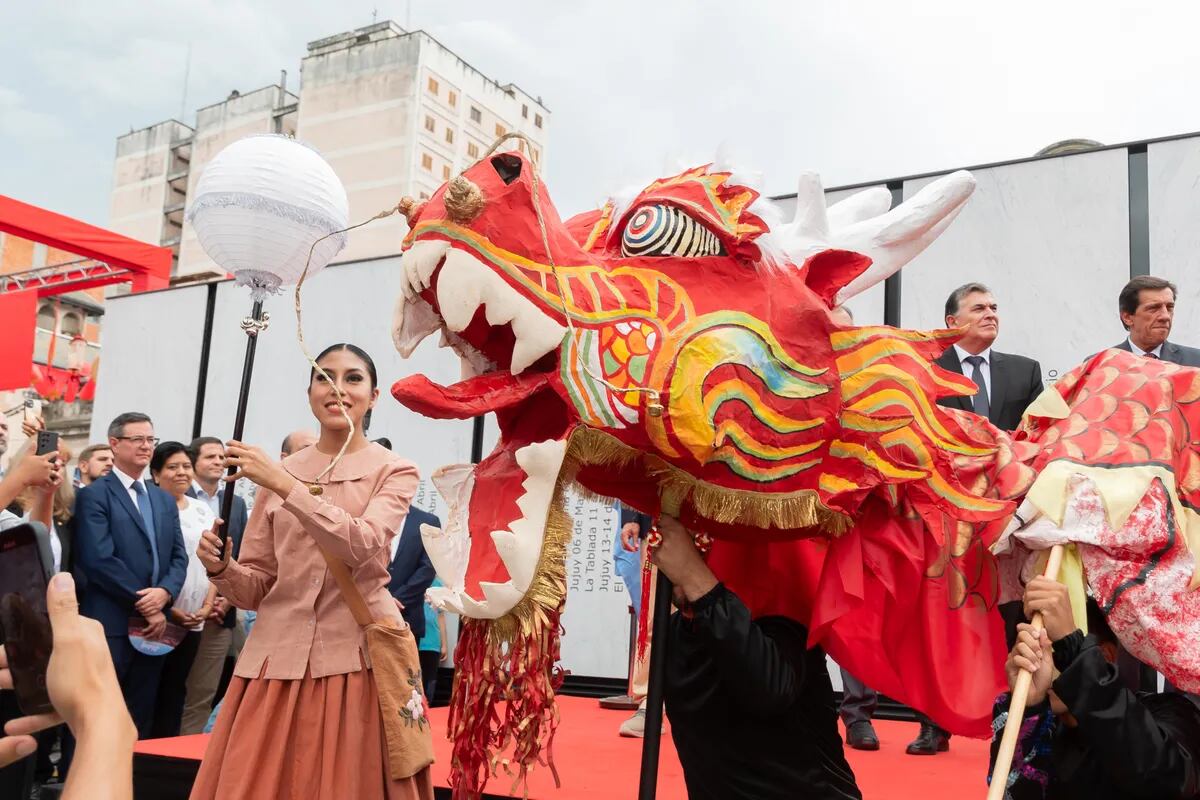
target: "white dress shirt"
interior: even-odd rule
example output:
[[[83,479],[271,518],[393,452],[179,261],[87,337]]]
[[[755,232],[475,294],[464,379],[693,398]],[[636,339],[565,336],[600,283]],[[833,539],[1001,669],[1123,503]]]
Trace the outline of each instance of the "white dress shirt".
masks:
[[[397,532],[395,536],[393,536],[389,546],[389,567],[395,558],[398,550],[403,529],[402,526],[401,531]]]
[[[140,509],[138,502],[138,494],[133,488],[134,483],[142,483],[145,490],[145,482],[140,478],[135,478],[128,475],[118,468],[114,466],[113,471],[127,491],[128,495],[136,508]]]
[[[214,515],[219,516],[220,512],[220,495],[224,487],[219,484],[216,495],[209,495],[205,489],[197,482],[193,481],[192,488],[197,499],[207,505]]]
[[[990,402],[991,396],[990,351],[990,347],[978,354],[984,360],[979,366],[984,382],[984,389]],[[953,345],[957,357],[960,363],[960,368],[964,376],[972,378],[975,367],[971,363],[967,363],[966,359],[973,356],[957,344]]]
[[[1161,359],[1161,354],[1163,343],[1161,343],[1151,351],[1144,351],[1135,344],[1133,343],[1131,338],[1127,339],[1131,351],[1136,355],[1145,356],[1153,355],[1155,357]]]

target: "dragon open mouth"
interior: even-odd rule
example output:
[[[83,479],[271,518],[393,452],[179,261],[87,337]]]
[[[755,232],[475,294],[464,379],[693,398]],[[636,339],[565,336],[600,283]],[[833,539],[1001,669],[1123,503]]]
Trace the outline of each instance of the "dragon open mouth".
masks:
[[[404,295],[397,307],[392,334],[398,351],[407,358],[427,336],[440,331],[441,345],[455,351],[462,365],[463,379],[450,386],[441,386],[418,374],[397,381],[391,392],[403,405],[428,417],[464,419],[495,411],[501,431],[496,449],[479,464],[445,466],[433,473],[433,482],[448,504],[449,515],[442,530],[424,527],[426,550],[447,587],[430,593],[453,610],[481,618],[498,618],[509,612],[527,593],[535,576],[565,451],[569,423],[567,407],[556,388],[560,346],[567,329],[526,299],[472,253],[437,239],[418,241],[402,257]],[[488,490],[475,492],[481,482]]]

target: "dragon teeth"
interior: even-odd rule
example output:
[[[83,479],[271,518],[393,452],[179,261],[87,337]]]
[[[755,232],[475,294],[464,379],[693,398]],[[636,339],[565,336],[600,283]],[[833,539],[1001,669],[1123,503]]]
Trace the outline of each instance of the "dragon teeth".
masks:
[[[510,370],[516,376],[561,344],[566,329],[541,311],[494,272],[465,251],[451,249],[445,253],[445,259],[438,281],[437,290],[438,304],[447,328],[452,332],[461,332],[470,324],[480,307],[484,307],[486,320],[492,325],[510,324],[515,338]]]
[[[516,501],[522,515],[503,530],[492,531],[491,538],[511,578],[505,583],[480,583],[485,599],[480,601],[469,596],[464,587],[470,551],[470,542],[466,516],[474,486],[474,465],[461,465],[443,468],[434,474],[433,482],[449,506],[445,529],[422,525],[422,537],[437,572],[448,586],[446,590],[429,594],[430,599],[456,612],[479,618],[493,619],[502,616],[520,601],[531,585],[541,552],[549,510],[566,449],[566,440],[549,440],[520,447],[515,453],[517,464],[527,475],[522,483],[523,493]]]

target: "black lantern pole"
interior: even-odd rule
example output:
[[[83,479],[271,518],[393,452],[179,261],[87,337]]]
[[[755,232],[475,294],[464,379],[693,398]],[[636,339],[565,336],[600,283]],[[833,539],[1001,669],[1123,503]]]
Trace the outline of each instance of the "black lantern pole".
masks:
[[[652,636],[647,693],[647,702],[641,763],[638,800],[655,800],[656,796],[663,715],[663,700],[668,649],[670,616],[672,597],[672,583],[661,570],[657,570],[653,620],[651,631]]]
[[[247,336],[246,347],[240,388],[234,423],[233,440],[242,441],[258,337],[259,333],[267,329],[269,322],[269,314],[263,311],[263,301],[257,298],[253,304],[250,316],[242,320],[241,327]],[[219,527],[218,534],[221,541],[221,556],[223,559],[228,536],[228,521],[232,512],[235,481],[229,478],[238,470],[232,465],[228,470],[222,499],[220,516],[222,521]]]

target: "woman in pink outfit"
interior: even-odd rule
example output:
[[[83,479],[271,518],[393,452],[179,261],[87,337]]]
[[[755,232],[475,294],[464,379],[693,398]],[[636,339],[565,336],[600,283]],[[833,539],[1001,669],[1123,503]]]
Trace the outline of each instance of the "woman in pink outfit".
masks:
[[[245,798],[324,800],[431,800],[433,792],[429,768],[403,780],[391,780],[378,695],[364,638],[319,549],[346,563],[374,619],[406,626],[388,589],[388,539],[400,530],[419,479],[415,466],[365,438],[364,428],[379,393],[375,366],[368,355],[353,345],[339,344],[326,349],[316,360],[332,379],[332,384],[314,371],[307,389],[312,412],[320,424],[319,442],[289,456],[281,465],[259,449],[232,441],[226,453],[239,474],[261,487],[236,560],[218,559],[219,542],[214,532],[206,533],[197,551],[219,592],[239,608],[258,610],[257,620],[239,659],[191,795],[191,800],[238,800]],[[332,473],[316,480],[344,443],[348,426],[336,399],[339,393],[355,426],[353,440]]]

